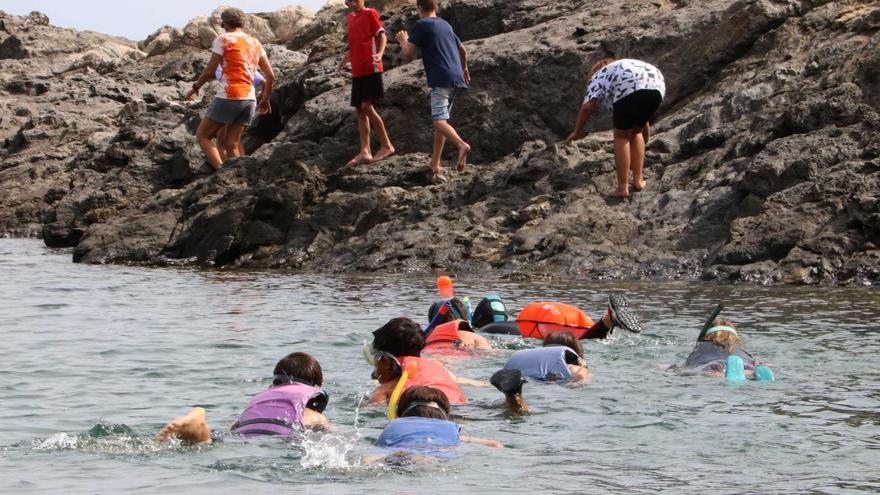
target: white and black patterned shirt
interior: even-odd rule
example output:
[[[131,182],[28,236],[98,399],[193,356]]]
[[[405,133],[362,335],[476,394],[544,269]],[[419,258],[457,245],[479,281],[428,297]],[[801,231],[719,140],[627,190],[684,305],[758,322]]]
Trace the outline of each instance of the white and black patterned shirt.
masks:
[[[648,89],[661,91],[661,98],[665,96],[665,83],[662,73],[655,67],[643,61],[632,59],[621,59],[607,65],[595,73],[589,82],[584,103],[593,100],[597,100],[610,111],[614,102],[639,90]]]

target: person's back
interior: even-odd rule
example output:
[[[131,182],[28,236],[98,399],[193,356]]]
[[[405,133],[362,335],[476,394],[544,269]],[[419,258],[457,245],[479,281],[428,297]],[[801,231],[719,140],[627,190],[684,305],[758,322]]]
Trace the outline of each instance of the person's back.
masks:
[[[222,75],[216,97],[234,100],[256,100],[254,75],[259,65],[260,56],[264,53],[263,48],[259,41],[242,31],[222,33],[213,41],[212,52],[222,55]]]
[[[410,42],[418,46],[426,73],[428,86],[432,88],[441,87],[451,87],[462,88],[467,87],[464,77],[459,50],[460,41],[449,23],[438,17],[426,17],[417,22],[409,38]]]

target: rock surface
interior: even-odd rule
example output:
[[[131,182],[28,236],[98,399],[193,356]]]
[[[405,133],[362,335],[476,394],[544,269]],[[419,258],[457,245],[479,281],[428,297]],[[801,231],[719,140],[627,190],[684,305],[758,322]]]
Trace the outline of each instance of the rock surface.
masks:
[[[250,155],[228,162],[218,174],[210,174],[192,136],[210,94],[191,104],[181,98],[209,57],[206,48],[217,31],[219,10],[180,29],[163,28],[142,43],[52,27],[41,13],[21,18],[0,13],[0,233],[42,237],[49,246],[74,247],[74,260],[92,263],[197,264],[202,266],[292,268],[328,271],[494,271],[505,276],[584,276],[593,278],[702,279],[764,283],[880,283],[880,6],[870,1],[621,1],[453,0],[440,13],[452,24],[468,48],[473,88],[457,99],[452,123],[473,147],[473,164],[443,183],[431,183],[425,173],[432,138],[422,63],[404,63],[393,41],[386,52],[386,100],[379,108],[399,153],[384,162],[338,171],[357,150],[357,126],[348,104],[349,83],[334,72],[344,46],[344,3],[334,0],[314,15],[298,8],[251,16],[253,32],[265,42],[279,77],[271,116],[261,117],[246,136]],[[608,114],[596,115],[576,147],[557,144],[572,129],[590,63],[605,56],[640,58],[656,64],[666,75],[668,91],[647,152],[648,187],[625,201],[607,199],[615,181]],[[390,33],[412,25],[418,17],[411,2],[388,0],[376,4]]]

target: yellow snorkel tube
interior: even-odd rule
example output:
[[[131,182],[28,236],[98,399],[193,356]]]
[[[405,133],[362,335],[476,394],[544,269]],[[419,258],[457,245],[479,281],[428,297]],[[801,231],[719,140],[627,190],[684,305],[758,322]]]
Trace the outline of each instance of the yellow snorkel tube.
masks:
[[[397,405],[400,397],[405,387],[408,378],[415,375],[418,366],[416,361],[411,361],[406,364],[405,368],[402,372],[397,384],[394,389],[389,399],[388,414],[388,419],[397,419]]]

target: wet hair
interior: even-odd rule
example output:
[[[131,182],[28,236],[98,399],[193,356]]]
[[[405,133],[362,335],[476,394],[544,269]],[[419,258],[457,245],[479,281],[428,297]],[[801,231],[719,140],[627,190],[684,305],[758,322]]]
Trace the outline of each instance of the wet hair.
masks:
[[[589,72],[588,80],[592,79],[595,74],[604,67],[617,60],[613,58],[603,58],[592,65]]]
[[[455,311],[447,311],[446,314],[441,317],[439,324],[446,323],[458,319],[467,319],[467,310],[462,300],[456,297],[451,300],[451,304],[455,309]],[[432,321],[441,307],[442,301],[438,301],[433,303],[428,312],[429,321]],[[455,312],[459,313],[456,316]]]
[[[543,347],[554,346],[561,346],[568,347],[576,353],[578,358],[583,358],[583,349],[579,340],[574,337],[571,333],[565,332],[554,332],[545,336],[543,340]],[[566,360],[567,364],[579,364],[578,359],[569,357],[571,356],[567,354]],[[567,362],[572,359],[575,362]]]
[[[439,419],[447,419],[450,412],[450,405],[449,400],[443,392],[433,387],[421,386],[415,386],[406,390],[401,396],[397,405],[397,417],[421,417]],[[429,405],[413,404],[418,402],[432,403],[436,404],[440,409]]]
[[[246,14],[241,10],[237,8],[226,8],[221,14],[221,21],[227,28],[243,28],[246,21]]]
[[[309,383],[314,386],[319,387],[323,385],[323,373],[319,362],[309,354],[301,352],[294,352],[281,359],[275,366],[274,373],[273,385],[281,385],[292,381],[301,380]]]
[[[437,0],[417,0],[417,6],[420,11],[427,12],[437,11]]]
[[[375,350],[389,353],[396,357],[401,356],[410,356],[419,357],[421,351],[425,345],[425,340],[423,331],[420,325],[409,318],[399,317],[391,320],[381,327],[373,332],[373,346]]]
[[[722,348],[727,352],[732,353],[735,349],[737,347],[744,349],[741,338],[738,335],[727,331],[721,330],[707,335],[702,339],[705,341],[714,343]],[[722,319],[715,319],[711,325],[712,327],[721,326],[728,326],[734,328],[736,328],[732,322]]]

